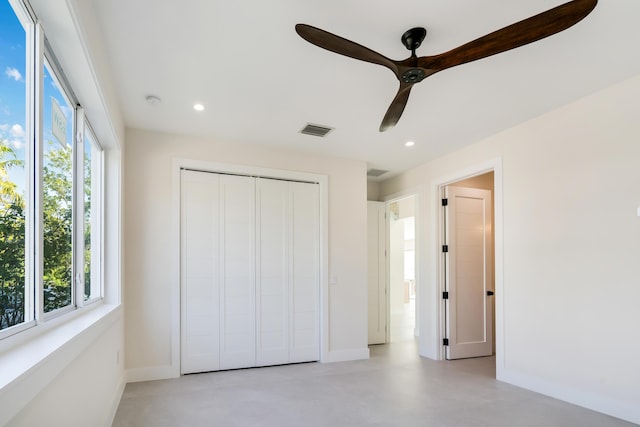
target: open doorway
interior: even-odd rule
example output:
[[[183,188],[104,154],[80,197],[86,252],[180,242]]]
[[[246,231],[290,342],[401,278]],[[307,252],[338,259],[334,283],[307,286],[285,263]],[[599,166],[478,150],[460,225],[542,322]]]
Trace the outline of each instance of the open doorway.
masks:
[[[440,225],[442,248],[441,260],[443,308],[445,329],[443,342],[445,358],[452,359],[495,355],[495,303],[494,299],[495,283],[495,274],[494,193],[494,172],[489,172],[440,186],[442,197],[442,211]]]
[[[388,235],[389,294],[388,298],[389,316],[388,342],[411,341],[417,334],[416,325],[416,199],[414,195],[391,201],[387,203]]]

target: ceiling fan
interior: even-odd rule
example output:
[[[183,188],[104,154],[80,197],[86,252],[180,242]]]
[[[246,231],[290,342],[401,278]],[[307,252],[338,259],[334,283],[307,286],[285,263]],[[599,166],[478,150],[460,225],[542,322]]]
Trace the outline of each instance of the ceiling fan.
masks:
[[[486,35],[447,52],[432,56],[417,57],[415,52],[426,36],[426,29],[420,27],[407,30],[400,39],[404,45],[412,53],[409,58],[399,61],[390,59],[366,47],[318,28],[304,24],[297,24],[295,28],[297,33],[308,42],[330,51],[356,59],[384,66],[390,69],[400,81],[400,87],[385,115],[380,126],[380,132],[387,131],[397,124],[403,112],[413,85],[442,70],[500,53],[534,42],[562,31],[574,25],[587,16],[597,6],[597,0],[573,0],[561,5]]]

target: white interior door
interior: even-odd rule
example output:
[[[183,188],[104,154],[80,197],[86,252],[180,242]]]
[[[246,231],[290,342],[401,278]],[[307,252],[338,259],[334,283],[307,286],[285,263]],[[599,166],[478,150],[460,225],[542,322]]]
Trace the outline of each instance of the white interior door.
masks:
[[[288,182],[265,179],[258,179],[256,191],[257,211],[257,263],[256,288],[257,294],[256,309],[257,331],[257,365],[283,364],[289,362],[289,297],[290,287],[288,270],[289,248],[289,223],[288,219],[289,199]]]
[[[220,175],[220,209],[221,233],[220,250],[218,260],[221,272],[220,295],[220,369],[232,369],[256,366],[255,266],[255,179],[251,177],[227,175]]]
[[[449,251],[445,253],[446,267],[446,291],[448,295],[446,302],[446,324],[448,343],[446,350],[446,359],[453,359],[486,356],[491,355],[493,350],[493,315],[491,298],[493,294],[492,283],[492,203],[490,191],[484,190],[449,186],[445,190],[447,205],[445,209],[445,242]]]
[[[300,362],[315,361],[320,360],[320,255],[320,221],[319,188],[317,184],[294,182],[288,182],[290,199],[289,207],[290,217],[289,228],[289,267],[290,281],[289,304],[289,322],[290,336],[289,347],[290,351],[289,362],[294,363]]]
[[[387,319],[386,276],[386,261],[385,257],[386,243],[386,238],[385,203],[381,202],[368,201],[368,298],[368,344],[382,344],[386,342]]]
[[[268,179],[257,179],[257,219],[258,241],[257,262],[258,268],[256,280],[257,294],[256,308],[257,328],[257,365],[261,366],[319,360],[319,197],[317,185]]]
[[[219,265],[213,261],[219,258],[219,175],[188,171],[181,171],[181,279],[182,283],[181,292],[181,370],[183,374],[197,372],[220,370],[219,345],[220,340],[219,279]]]

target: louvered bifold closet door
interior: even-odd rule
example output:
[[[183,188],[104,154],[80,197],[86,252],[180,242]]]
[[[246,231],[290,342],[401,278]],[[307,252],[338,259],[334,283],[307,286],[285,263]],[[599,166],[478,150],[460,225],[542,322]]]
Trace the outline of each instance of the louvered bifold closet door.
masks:
[[[219,347],[220,337],[219,305],[220,277],[219,265],[215,261],[219,256],[219,193],[220,177],[216,174],[188,171],[182,170],[181,175],[181,280],[182,284],[181,305],[181,374],[216,370],[220,369]]]

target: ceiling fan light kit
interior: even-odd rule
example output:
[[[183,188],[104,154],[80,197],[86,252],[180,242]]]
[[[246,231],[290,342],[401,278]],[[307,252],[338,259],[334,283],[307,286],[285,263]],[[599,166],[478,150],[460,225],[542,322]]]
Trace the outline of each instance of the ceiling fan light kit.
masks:
[[[298,23],[295,27],[297,33],[308,42],[325,49],[345,56],[383,66],[390,69],[398,79],[400,84],[398,91],[387,111],[379,128],[381,133],[395,126],[403,113],[413,85],[440,71],[520,47],[568,29],[586,17],[597,6],[597,0],[573,0],[491,33],[444,53],[431,56],[417,57],[415,53],[425,39],[427,32],[425,28],[417,27],[406,31],[401,38],[402,43],[411,53],[411,57],[400,61],[390,59],[368,48],[349,40],[312,26]]]

